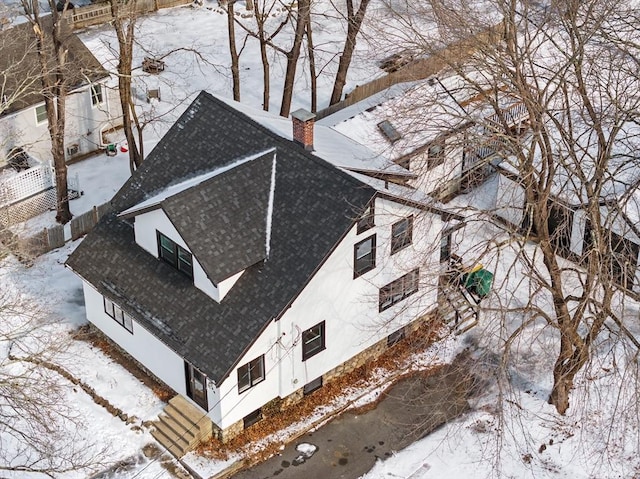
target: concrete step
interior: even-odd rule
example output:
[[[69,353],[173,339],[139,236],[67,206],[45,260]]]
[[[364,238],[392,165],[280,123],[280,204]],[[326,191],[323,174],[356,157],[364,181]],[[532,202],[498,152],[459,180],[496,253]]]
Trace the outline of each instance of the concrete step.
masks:
[[[171,399],[160,415],[158,420],[153,422],[154,428],[152,435],[157,441],[176,457],[179,458],[194,448],[202,441],[208,440],[212,436],[213,428],[211,420],[198,408],[181,396],[177,396]]]
[[[180,414],[194,424],[198,423],[206,413],[188,401],[188,400],[181,396],[177,395],[169,401],[169,405],[173,408]]]
[[[165,448],[176,457],[180,458],[186,454],[191,448],[188,442],[183,438],[175,434],[172,430],[165,426],[160,422],[156,422],[155,425],[156,429],[151,431],[152,436]]]
[[[185,421],[182,417],[182,420],[176,420],[172,415],[167,414],[166,410],[160,414],[159,422],[161,422],[175,433],[183,437],[190,443],[196,437],[199,432],[196,426],[192,423]]]

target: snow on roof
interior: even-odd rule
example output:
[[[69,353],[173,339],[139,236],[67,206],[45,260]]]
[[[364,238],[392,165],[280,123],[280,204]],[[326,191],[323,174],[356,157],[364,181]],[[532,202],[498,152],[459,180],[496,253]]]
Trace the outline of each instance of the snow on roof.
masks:
[[[386,196],[394,198],[402,202],[409,202],[424,207],[445,209],[444,205],[422,191],[411,187],[371,177],[370,176],[354,172],[349,172],[349,174],[366,184],[370,186]]]
[[[343,169],[372,172],[381,172],[401,176],[413,176],[406,169],[396,164],[383,155],[375,152],[355,139],[326,125],[316,122],[314,126],[314,147],[313,154]],[[263,126],[282,137],[289,140],[293,139],[292,123],[290,118],[285,118],[262,110],[258,110],[227,98],[217,97],[235,109],[245,114]]]
[[[164,200],[198,185],[207,180],[230,170],[238,166],[261,157],[265,154],[272,151],[275,152],[275,148],[272,148],[237,160],[225,166],[216,168],[206,173],[200,174],[196,176],[180,182],[176,184],[169,186],[151,197],[121,212],[118,216],[125,216],[149,208],[159,205]]]
[[[471,123],[475,119],[482,119],[484,123],[490,120],[493,110],[488,103],[482,101],[483,96],[478,94],[477,87],[472,87],[462,76],[443,72],[440,77],[432,77],[422,81],[394,85],[388,89],[320,120],[319,124],[328,125],[379,154],[395,160],[412,153],[441,135]],[[388,122],[400,135],[400,139],[390,138],[384,132],[381,123]],[[506,109],[517,102],[507,95],[498,95],[498,100]],[[482,73],[468,73],[467,77],[481,84],[482,80]]]

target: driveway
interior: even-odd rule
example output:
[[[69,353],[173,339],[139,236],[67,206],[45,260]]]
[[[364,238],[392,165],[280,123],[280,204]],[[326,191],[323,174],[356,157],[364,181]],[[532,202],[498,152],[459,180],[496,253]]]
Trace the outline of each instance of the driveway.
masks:
[[[443,424],[468,410],[467,398],[473,386],[463,360],[442,367],[429,375],[421,373],[401,380],[388,390],[375,408],[362,414],[346,413],[314,432],[305,434],[287,446],[280,454],[252,468],[235,474],[233,479],[264,479],[268,478],[289,479],[356,479],[370,470],[378,458],[385,458],[430,433]]]

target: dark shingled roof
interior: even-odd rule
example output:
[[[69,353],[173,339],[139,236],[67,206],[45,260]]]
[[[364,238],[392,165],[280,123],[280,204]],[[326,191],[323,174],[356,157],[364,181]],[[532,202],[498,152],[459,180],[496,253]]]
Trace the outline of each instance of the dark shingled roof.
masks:
[[[0,110],[0,114],[4,115],[26,108],[44,101],[40,77],[42,73],[36,49],[36,37],[31,23],[25,22],[0,32],[0,100],[6,99],[7,103],[4,108]],[[107,77],[108,73],[67,24],[62,29],[62,38],[67,51],[67,68],[65,72],[66,80],[71,90],[75,89],[87,83]],[[50,35],[53,26],[52,15],[42,15],[41,20],[46,35]],[[46,46],[52,50],[51,45]]]
[[[374,190],[289,141],[278,136],[209,94],[202,92],[165,136],[139,169],[113,198],[114,213],[105,216],[68,259],[67,264],[100,292],[117,302],[146,328],[218,384],[233,371],[240,357],[272,319],[279,317],[297,296],[353,224],[357,215],[375,195]],[[220,304],[196,288],[189,279],[136,245],[131,221],[115,216],[174,184],[217,167],[226,166],[242,158],[262,153],[274,147],[276,157],[275,187],[269,259],[249,266]],[[182,233],[193,227],[189,241],[196,241],[203,250],[214,249],[214,240],[197,238],[198,221],[214,224],[255,223],[266,217],[263,205],[269,155],[264,153],[259,161],[251,161],[230,169],[211,180],[222,192],[215,193],[207,187],[195,187],[170,209],[170,215]],[[231,248],[242,247],[243,237],[231,237],[243,228],[235,224],[222,232],[211,232]],[[189,208],[188,196],[198,196],[198,189],[203,195]],[[210,197],[216,203],[205,212],[200,210]],[[253,204],[249,212],[237,213],[244,203]],[[208,214],[221,216],[211,220]]]
[[[266,259],[267,221],[268,206],[272,169],[276,151],[271,151],[212,178],[196,186],[169,198],[162,202],[163,209],[211,280],[217,284],[252,265]]]

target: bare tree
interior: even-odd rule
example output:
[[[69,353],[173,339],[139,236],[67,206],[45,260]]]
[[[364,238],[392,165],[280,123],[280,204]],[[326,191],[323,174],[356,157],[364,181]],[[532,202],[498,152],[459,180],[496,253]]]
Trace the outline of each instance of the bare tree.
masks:
[[[54,370],[44,366],[55,360],[55,355],[67,348],[70,337],[52,335],[52,323],[47,320],[45,312],[13,287],[5,260],[1,279],[4,285],[0,293],[0,428],[3,434],[0,443],[0,470],[27,473],[39,473],[49,478],[73,471],[95,472],[95,468],[104,465],[101,455],[105,452],[80,437],[83,424],[80,417],[69,402],[70,383]]]
[[[330,106],[341,100],[343,91],[346,81],[348,71],[356,45],[356,41],[366,14],[366,10],[369,4],[369,0],[361,0],[357,10],[354,9],[353,0],[346,0],[346,11],[347,31],[345,41],[342,53],[340,57],[338,68],[330,101]],[[335,8],[340,11],[337,7]]]
[[[135,108],[132,96],[132,71],[133,51],[135,40],[136,18],[137,18],[136,9],[137,0],[131,0],[125,3],[115,0],[109,0],[112,18],[111,23],[115,30],[118,43],[118,63],[117,67],[119,95],[123,116],[123,127],[128,146],[130,168],[132,172],[140,166],[143,160],[143,146],[142,129]],[[134,134],[134,126],[138,133],[137,138]]]
[[[35,37],[35,45],[40,67],[40,76],[47,115],[49,133],[52,145],[51,150],[54,164],[56,180],[57,208],[56,220],[64,224],[71,220],[72,216],[69,207],[69,202],[64,144],[66,115],[66,100],[71,85],[69,80],[67,40],[72,33],[64,17],[70,2],[66,0],[59,11],[55,1],[49,0],[47,4],[51,12],[49,15],[42,15],[39,2],[35,0],[21,0],[22,5],[26,19],[31,24]]]
[[[480,116],[472,114],[473,108],[458,105],[457,114],[475,126],[464,139],[463,163],[468,170],[475,160],[483,165],[485,155],[476,154],[484,147],[504,159],[500,169],[511,172],[513,187],[521,190],[525,204],[516,201],[509,207],[521,212],[516,223],[507,224],[508,240],[492,240],[479,250],[477,261],[498,254],[495,247],[508,244],[516,248],[514,264],[506,269],[523,272],[529,284],[530,297],[525,302],[512,291],[511,301],[503,300],[499,306],[503,314],[518,314],[527,320],[516,328],[505,328],[505,358],[521,333],[533,322],[542,320],[556,335],[555,363],[552,369],[553,387],[548,399],[560,413],[566,413],[575,379],[589,361],[604,332],[614,330],[637,346],[624,323],[624,291],[637,289],[638,246],[634,241],[636,226],[624,218],[633,204],[638,185],[636,152],[637,146],[636,112],[639,106],[637,64],[639,42],[633,25],[638,17],[637,10],[606,0],[552,3],[542,8],[538,2],[497,0],[483,3],[481,11],[467,3],[450,0],[432,0],[426,4],[395,2],[388,4],[400,27],[389,34],[401,49],[410,49],[417,55],[428,56],[460,75],[469,89],[469,97],[481,100],[492,112]],[[527,131],[514,130],[511,114],[505,107],[505,98],[524,107],[528,121]],[[437,25],[438,36],[417,30],[416,17],[427,17]],[[502,18],[502,37],[485,34],[496,18]],[[527,247],[527,239],[534,239],[538,247],[533,250]],[[570,233],[579,223],[585,233]],[[442,49],[455,42],[458,49]]]
[[[289,116],[297,66],[298,61],[306,27],[310,13],[310,0],[298,0],[298,6],[297,15],[295,15],[295,28],[293,41],[290,49],[285,53],[287,58],[287,63],[284,81],[284,86],[280,112],[280,115],[285,117]]]
[[[240,101],[240,86],[239,63],[239,54],[236,47],[235,28],[235,12],[234,10],[235,0],[226,1],[227,19],[229,45],[231,60],[231,67],[233,86],[233,97],[235,101]]]

